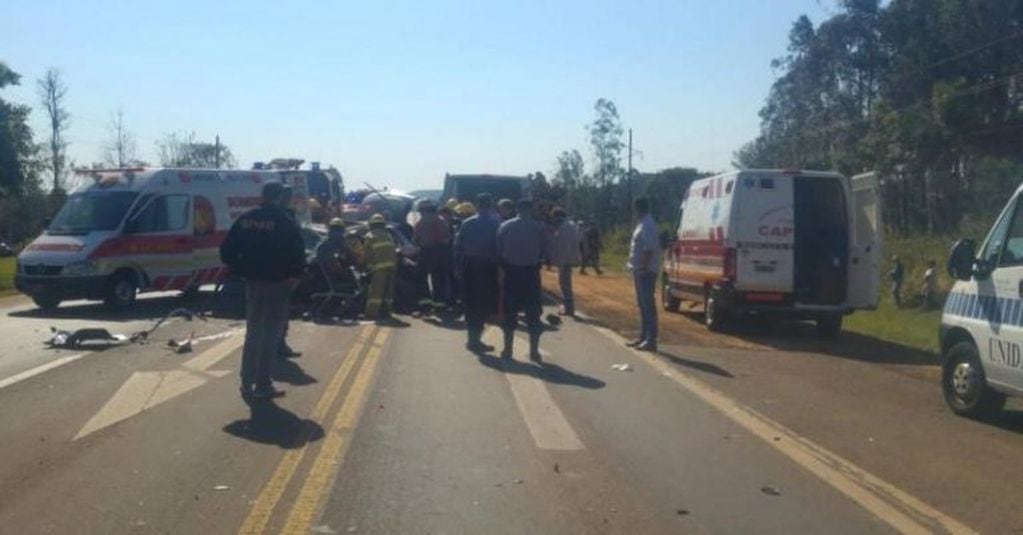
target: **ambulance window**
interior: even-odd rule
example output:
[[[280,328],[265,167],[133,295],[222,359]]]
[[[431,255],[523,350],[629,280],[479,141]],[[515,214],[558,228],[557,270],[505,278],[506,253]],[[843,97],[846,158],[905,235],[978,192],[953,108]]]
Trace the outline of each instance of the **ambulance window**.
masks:
[[[1005,242],[1005,248],[1001,255],[999,262],[999,266],[1014,266],[1023,265],[1023,212],[1017,206],[1010,226],[1008,236]]]
[[[725,190],[726,194],[731,194],[734,186],[734,182],[735,181],[731,180],[727,182]]]
[[[133,233],[151,233],[183,230],[188,226],[189,218],[190,198],[186,195],[170,195],[158,197],[154,200],[126,226],[126,231]]]
[[[773,190],[775,186],[774,179],[772,178],[761,178],[759,184],[761,189],[768,190]]]
[[[1008,234],[1009,226],[1017,211],[1015,206],[1011,211],[1007,212],[996,224],[989,237],[979,258],[992,266],[998,265],[999,256],[1005,243],[1006,235]]]

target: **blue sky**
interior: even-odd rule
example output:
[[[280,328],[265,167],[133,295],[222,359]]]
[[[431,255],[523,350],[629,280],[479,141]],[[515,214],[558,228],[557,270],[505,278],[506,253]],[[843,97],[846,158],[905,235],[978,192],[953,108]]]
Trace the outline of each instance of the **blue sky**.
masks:
[[[168,131],[194,131],[199,138],[211,140],[218,132],[243,166],[280,155],[337,165],[350,185],[368,182],[404,189],[439,188],[445,172],[527,173],[553,170],[558,152],[576,147],[593,166],[585,126],[593,119],[593,103],[601,96],[615,101],[625,127],[634,129],[637,169],[648,171],[678,165],[721,171],[728,168],[732,152],[757,133],[759,111],[773,77],[769,62],[784,53],[790,24],[804,12],[816,23],[834,9],[831,0],[520,1],[516,2],[444,1],[307,2],[178,0],[174,2],[6,0],[0,10],[6,32],[0,39],[0,60],[24,76],[21,87],[5,90],[3,98],[32,105],[37,138],[45,133],[34,82],[49,67],[60,68],[69,87],[71,157],[81,164],[99,160],[111,114],[120,107],[137,139],[141,158],[156,161],[155,141]]]

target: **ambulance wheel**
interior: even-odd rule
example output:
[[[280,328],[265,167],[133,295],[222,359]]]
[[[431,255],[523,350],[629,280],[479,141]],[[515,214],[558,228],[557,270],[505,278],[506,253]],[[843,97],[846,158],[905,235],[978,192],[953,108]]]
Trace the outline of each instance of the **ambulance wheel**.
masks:
[[[104,304],[109,308],[117,310],[123,310],[129,308],[134,302],[136,298],[138,290],[138,286],[134,274],[128,271],[120,271],[112,275],[108,281],[104,299]]]
[[[51,311],[58,308],[61,302],[61,298],[48,294],[38,294],[32,296],[32,299],[39,308],[44,311]]]
[[[842,331],[843,316],[840,314],[831,314],[820,316],[816,319],[816,329],[818,334],[822,336],[837,336]]]
[[[948,351],[946,361],[943,367],[942,386],[945,401],[952,411],[959,415],[972,418],[981,419],[992,416],[1002,409],[1006,401],[1006,396],[987,387],[985,375],[976,347],[971,342],[965,341],[956,344]]]
[[[708,330],[715,332],[721,332],[725,330],[727,318],[727,311],[725,308],[720,295],[715,290],[709,290],[705,293],[704,304],[704,323]]]
[[[681,300],[670,293],[670,285],[667,279],[667,274],[662,274],[662,288],[661,292],[663,309],[669,312],[677,312],[680,310]]]

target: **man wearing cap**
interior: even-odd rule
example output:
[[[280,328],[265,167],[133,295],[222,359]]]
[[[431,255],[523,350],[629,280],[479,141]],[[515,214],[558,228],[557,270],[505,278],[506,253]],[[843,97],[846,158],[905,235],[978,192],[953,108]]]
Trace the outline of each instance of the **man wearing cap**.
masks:
[[[467,350],[476,353],[482,353],[493,350],[493,347],[483,343],[481,339],[486,319],[496,310],[498,291],[498,264],[496,239],[500,221],[491,213],[493,202],[491,194],[482,193],[476,199],[477,214],[470,217],[461,224],[456,235],[454,246],[456,276],[463,282],[466,320],[468,335]]]
[[[386,320],[390,318],[392,309],[394,285],[397,269],[397,246],[386,226],[386,221],[382,214],[376,213],[369,220],[370,233],[366,236],[365,243],[366,266],[372,274],[367,294],[367,301],[365,311],[366,318],[373,320]]]
[[[540,319],[542,311],[540,276],[541,261],[546,257],[546,232],[544,226],[533,218],[532,201],[523,198],[517,204],[518,216],[501,224],[497,234],[497,252],[502,265],[504,290],[503,299],[503,312],[504,346],[501,357],[509,360],[512,356],[514,334],[520,310],[525,313],[528,327],[530,346],[530,360],[540,363],[539,340],[543,328]]]
[[[236,220],[220,248],[221,260],[232,272],[246,279],[247,325],[241,368],[241,392],[245,401],[263,401],[282,396],[284,392],[273,388],[271,367],[283,336],[287,318],[287,307],[289,296],[305,270],[305,253],[303,240],[298,226],[287,214],[280,204],[284,193],[283,184],[271,182],[263,186],[261,206],[244,214]]]

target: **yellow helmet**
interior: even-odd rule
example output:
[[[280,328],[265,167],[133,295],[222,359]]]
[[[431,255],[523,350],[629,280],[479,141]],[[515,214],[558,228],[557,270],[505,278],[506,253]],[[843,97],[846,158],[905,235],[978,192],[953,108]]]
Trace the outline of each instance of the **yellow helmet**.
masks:
[[[456,210],[456,209],[459,204],[458,200],[454,198],[450,198],[446,203],[446,205],[449,209]]]
[[[338,228],[345,229],[345,224],[341,218],[335,217],[329,221],[328,226],[330,228]]]
[[[385,224],[386,220],[383,215],[379,213],[374,213],[369,219],[369,224]]]
[[[474,215],[476,212],[475,206],[469,202],[464,202],[457,205],[454,209],[456,214],[462,217],[468,217]]]

